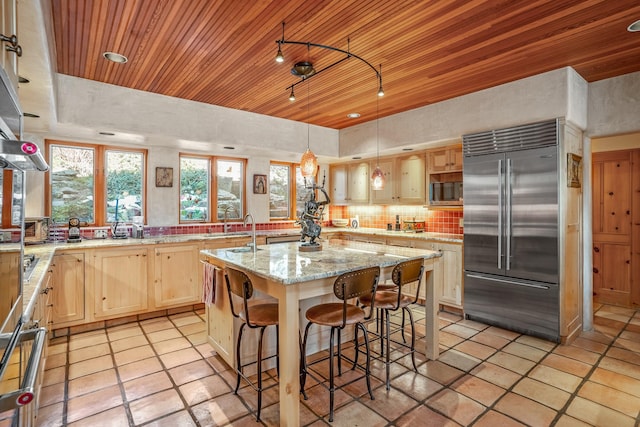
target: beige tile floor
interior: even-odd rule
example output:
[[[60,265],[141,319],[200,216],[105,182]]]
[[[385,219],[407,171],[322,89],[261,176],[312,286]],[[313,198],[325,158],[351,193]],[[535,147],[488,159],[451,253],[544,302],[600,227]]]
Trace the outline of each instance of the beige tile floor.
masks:
[[[595,318],[595,331],[584,333],[568,347],[471,321],[446,312],[440,313],[441,357],[436,361],[427,361],[423,356],[418,358],[418,373],[412,371],[409,358],[392,366],[391,390],[387,392],[383,384],[384,366],[378,361],[373,363],[375,401],[369,399],[363,380],[336,392],[335,426],[540,426],[640,426],[640,311],[599,305]],[[53,340],[51,344],[38,415],[39,426],[167,426],[258,425],[255,420],[256,392],[243,385],[238,396],[234,395],[235,375],[205,341],[204,312],[192,312],[138,322]],[[328,425],[328,392],[316,383],[307,384],[308,400],[301,400],[301,425]],[[263,394],[262,425],[278,426],[278,392],[276,386]],[[344,377],[348,378],[354,371],[346,371]]]

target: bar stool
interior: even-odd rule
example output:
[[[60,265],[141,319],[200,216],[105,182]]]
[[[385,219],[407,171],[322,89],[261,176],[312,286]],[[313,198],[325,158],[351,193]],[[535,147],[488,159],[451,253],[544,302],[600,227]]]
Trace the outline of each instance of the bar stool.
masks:
[[[279,347],[279,339],[276,343],[276,354],[263,359],[262,352],[263,337],[266,327],[275,325],[277,338],[279,333],[278,324],[278,303],[262,303],[249,305],[248,301],[253,297],[253,285],[248,276],[243,272],[227,267],[225,271],[225,277],[232,315],[243,322],[240,328],[236,349],[236,365],[237,381],[234,393],[237,395],[241,379],[245,379],[252,388],[258,392],[257,421],[259,421],[262,401],[262,361],[276,356],[277,370],[279,375],[279,360],[277,351]],[[245,325],[252,329],[260,328],[257,355],[257,361],[250,362],[242,365],[240,353],[242,337]],[[243,372],[243,368],[255,364],[257,367],[257,387]],[[242,309],[237,313],[234,305],[234,300],[242,299]],[[278,384],[277,383],[264,389],[265,390]]]
[[[381,355],[386,351],[385,357],[386,381],[386,389],[390,390],[390,363],[395,362],[405,356],[411,355],[414,370],[418,371],[415,359],[415,326],[413,316],[409,306],[417,302],[419,295],[424,268],[423,259],[419,258],[400,262],[393,268],[392,275],[393,289],[386,287],[382,290],[377,290],[374,297],[364,296],[360,298],[360,302],[364,307],[373,306],[382,314],[379,324],[381,329],[379,335],[380,339]],[[390,339],[391,334],[390,313],[402,309],[403,319],[401,327],[403,342]],[[390,358],[390,342],[406,348],[410,351],[392,360]],[[407,345],[404,336],[404,313],[408,315],[411,327],[411,343]],[[402,293],[402,286],[416,282],[415,296],[411,297]]]
[[[380,274],[380,268],[376,266],[357,270],[340,275],[334,282],[334,295],[343,302],[318,304],[306,310],[306,318],[309,322],[305,328],[301,357],[302,363],[301,390],[306,399],[304,388],[307,374],[311,376],[326,388],[326,378],[321,377],[317,372],[312,373],[309,367],[325,360],[329,359],[329,374],[330,412],[329,421],[333,422],[334,410],[334,395],[336,387],[334,380],[334,341],[337,337],[337,353],[338,375],[341,375],[341,358],[354,363],[352,369],[356,369],[359,351],[358,332],[359,328],[363,332],[366,352],[365,378],[370,398],[374,400],[370,383],[370,358],[368,334],[363,322],[370,319],[373,311],[373,302],[368,313],[356,304],[351,303],[347,300],[360,298],[367,295],[371,301],[375,293]],[[314,324],[330,327],[329,356],[313,361],[310,365],[306,363],[306,348],[309,329]],[[348,325],[355,325],[355,358],[351,360],[341,353],[341,343],[340,332]],[[340,386],[343,387],[363,378],[360,376]]]

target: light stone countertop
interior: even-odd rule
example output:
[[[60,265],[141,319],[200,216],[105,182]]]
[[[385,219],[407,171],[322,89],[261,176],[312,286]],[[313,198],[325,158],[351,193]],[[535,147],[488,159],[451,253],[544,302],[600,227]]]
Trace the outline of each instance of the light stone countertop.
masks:
[[[303,252],[299,250],[301,243],[297,242],[258,246],[255,252],[249,247],[250,251],[237,252],[237,248],[202,250],[201,255],[205,258],[213,258],[270,280],[287,285],[335,276],[361,268],[374,266],[387,267],[397,264],[399,260],[422,258],[428,259],[442,256],[441,252],[428,250],[349,241],[337,239],[323,242],[321,251],[312,252]]]
[[[233,232],[227,233],[193,234],[157,236],[151,236],[140,239],[131,238],[123,239],[84,239],[78,243],[59,242],[25,246],[25,254],[34,254],[39,260],[31,275],[31,279],[23,281],[23,300],[24,304],[23,317],[24,322],[30,320],[37,295],[41,290],[45,274],[50,267],[51,262],[56,251],[63,251],[150,245],[178,243],[197,242],[244,237],[251,237],[251,232]],[[456,243],[462,243],[462,235],[457,235],[434,233],[410,233],[398,231],[389,231],[375,228],[323,227],[323,233],[338,232],[344,232],[375,236],[398,237]],[[300,234],[300,228],[268,230],[256,231],[256,236],[282,236]],[[12,244],[0,244],[0,251],[7,250],[20,250]],[[407,248],[395,248],[399,250],[412,250]],[[327,244],[326,240],[321,240],[323,245]],[[246,254],[233,254],[241,257]]]

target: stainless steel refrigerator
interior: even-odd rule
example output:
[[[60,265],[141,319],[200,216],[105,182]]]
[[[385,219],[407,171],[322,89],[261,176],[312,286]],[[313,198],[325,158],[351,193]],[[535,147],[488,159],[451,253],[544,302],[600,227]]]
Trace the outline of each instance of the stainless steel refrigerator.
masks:
[[[464,161],[463,178],[465,191],[464,204],[464,311],[467,318],[559,342],[558,188],[558,120],[545,122],[463,136]]]

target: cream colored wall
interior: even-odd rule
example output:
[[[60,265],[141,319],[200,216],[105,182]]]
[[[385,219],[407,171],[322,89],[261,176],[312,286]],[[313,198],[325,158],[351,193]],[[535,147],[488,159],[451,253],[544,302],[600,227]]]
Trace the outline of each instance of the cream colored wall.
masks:
[[[601,152],[621,150],[640,148],[640,132],[632,133],[592,139],[592,152]]]

